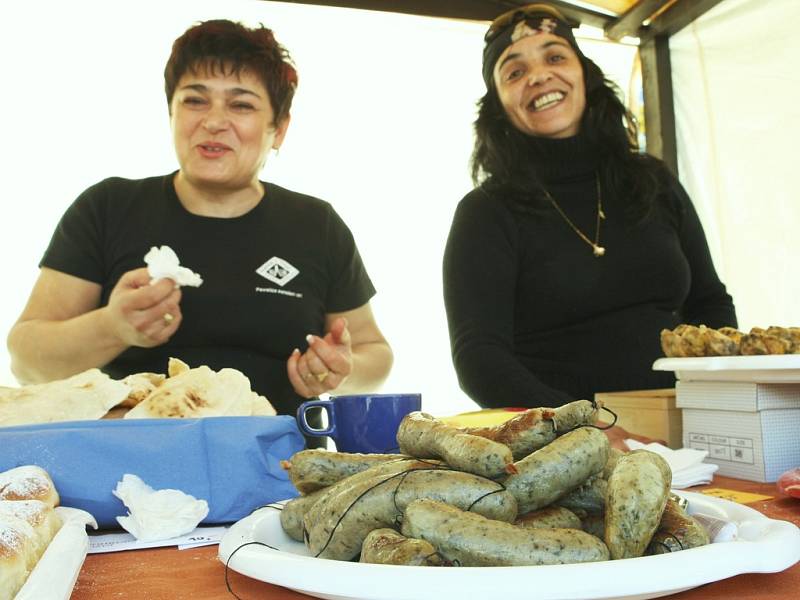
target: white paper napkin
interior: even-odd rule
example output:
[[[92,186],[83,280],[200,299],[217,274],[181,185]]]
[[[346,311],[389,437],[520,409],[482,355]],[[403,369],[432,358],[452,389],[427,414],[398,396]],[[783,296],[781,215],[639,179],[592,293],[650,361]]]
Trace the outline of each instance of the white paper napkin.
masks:
[[[693,486],[710,483],[714,473],[719,469],[718,465],[703,462],[709,452],[690,448],[674,450],[657,443],[644,444],[635,440],[628,439],[624,441],[631,450],[644,449],[661,455],[668,463],[672,471],[672,489],[682,489]]]
[[[125,505],[129,511],[129,515],[115,517],[121,526],[140,541],[152,541],[168,539],[183,535],[194,530],[199,523],[207,516],[209,509],[206,501],[197,499],[178,490],[170,489],[154,490],[135,475],[125,474],[113,492]]]
[[[145,255],[144,259],[153,282],[157,281],[163,278],[169,278],[173,280],[180,286],[186,286],[199,287],[203,281],[200,275],[185,267],[180,266],[178,257],[174,251],[168,246],[154,247]]]

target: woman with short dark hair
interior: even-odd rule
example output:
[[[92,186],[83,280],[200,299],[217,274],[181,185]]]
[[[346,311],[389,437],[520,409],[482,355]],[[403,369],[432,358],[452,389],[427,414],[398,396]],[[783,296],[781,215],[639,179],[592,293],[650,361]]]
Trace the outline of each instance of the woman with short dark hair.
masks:
[[[25,309],[8,336],[13,371],[21,382],[39,382],[65,377],[95,366],[117,379],[136,372],[164,372],[171,355],[193,366],[239,369],[249,377],[254,390],[268,397],[279,413],[293,414],[299,401],[325,392],[373,391],[384,380],[392,364],[392,352],[376,324],[369,302],[375,292],[351,233],[329,203],[258,179],[269,152],[282,146],[290,120],[290,110],[298,79],[288,53],[265,26],[252,28],[224,19],[194,25],[175,41],[165,71],[165,85],[174,144],[180,169],[168,175],[136,180],[109,178],[87,189],[64,214],[40,263],[41,271]],[[151,247],[171,247],[184,263],[205,280],[199,288],[181,290],[171,279],[152,280],[142,259]]]

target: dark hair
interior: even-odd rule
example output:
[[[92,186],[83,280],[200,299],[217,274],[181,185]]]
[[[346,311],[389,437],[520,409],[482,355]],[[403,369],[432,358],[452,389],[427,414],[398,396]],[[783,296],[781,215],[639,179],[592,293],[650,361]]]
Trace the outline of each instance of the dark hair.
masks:
[[[637,125],[634,117],[621,101],[618,87],[606,78],[600,68],[593,61],[580,55],[586,92],[586,106],[581,123],[581,133],[587,135],[587,142],[602,150],[599,176],[608,193],[629,198],[629,215],[637,221],[645,217],[653,205],[660,188],[658,161],[639,152],[637,136]],[[478,116],[475,122],[475,143],[471,160],[471,173],[474,184],[490,187],[501,187],[509,193],[514,204],[519,206],[531,203],[531,174],[541,186],[541,181],[536,175],[536,164],[530,164],[529,136],[518,130],[510,121],[499,99],[495,83],[491,79],[486,93],[478,102]]]
[[[249,28],[239,23],[227,20],[210,20],[191,27],[175,41],[164,71],[166,98],[170,106],[179,79],[188,71],[196,72],[200,68],[208,68],[211,73],[237,74],[246,69],[258,76],[268,93],[274,114],[275,124],[280,123],[288,116],[298,80],[297,73],[287,50],[277,42],[271,30],[261,25],[256,28]]]

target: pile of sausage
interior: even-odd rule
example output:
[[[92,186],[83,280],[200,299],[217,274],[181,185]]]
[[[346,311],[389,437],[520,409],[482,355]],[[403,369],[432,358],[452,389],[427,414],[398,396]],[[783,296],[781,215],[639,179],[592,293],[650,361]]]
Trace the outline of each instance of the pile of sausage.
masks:
[[[623,454],[610,448],[606,435],[594,426],[598,405],[583,399],[556,409],[533,408],[498,426],[486,428],[453,428],[422,412],[411,413],[403,421],[396,436],[402,455],[346,454],[321,450],[303,450],[282,463],[301,496],[285,504],[280,521],[288,536],[305,543],[314,557],[386,564],[442,566],[506,566],[563,564],[635,557],[690,548],[709,543],[705,530],[681,508],[670,494],[671,472],[663,457],[645,450]]]

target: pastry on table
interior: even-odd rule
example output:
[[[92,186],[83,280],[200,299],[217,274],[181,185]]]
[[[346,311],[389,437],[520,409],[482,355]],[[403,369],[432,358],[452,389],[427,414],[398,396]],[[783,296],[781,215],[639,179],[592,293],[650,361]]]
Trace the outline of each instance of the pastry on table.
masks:
[[[716,330],[702,325],[696,326],[685,324],[680,324],[673,330],[663,329],[660,335],[662,349],[666,357],[695,357],[718,356],[731,356],[739,354],[739,341],[742,334],[735,329],[727,327]]]
[[[23,585],[61,526],[61,522],[53,507],[59,503],[58,494],[48,474],[38,466],[20,466],[0,473],[0,600],[12,600]]]
[[[0,472],[0,500],[38,500],[52,508],[59,505],[60,498],[51,478],[45,470],[35,465],[28,465],[14,468],[4,472]]]
[[[772,355],[789,354],[792,346],[791,342],[786,338],[771,334],[765,330],[760,328],[754,327],[749,334],[743,336],[740,350],[742,355]]]

